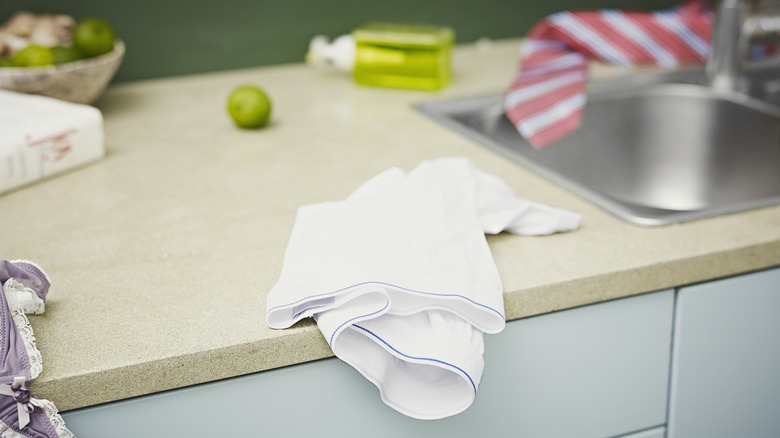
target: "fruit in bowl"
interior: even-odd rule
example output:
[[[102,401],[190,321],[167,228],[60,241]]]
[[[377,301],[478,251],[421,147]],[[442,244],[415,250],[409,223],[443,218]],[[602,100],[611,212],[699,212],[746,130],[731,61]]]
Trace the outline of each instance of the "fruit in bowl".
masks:
[[[121,63],[126,49],[123,42],[115,37],[113,29],[105,20],[92,17],[83,19],[77,22],[68,15],[37,15],[20,11],[0,27],[0,88],[20,92],[44,95],[78,103],[93,103],[105,89]]]

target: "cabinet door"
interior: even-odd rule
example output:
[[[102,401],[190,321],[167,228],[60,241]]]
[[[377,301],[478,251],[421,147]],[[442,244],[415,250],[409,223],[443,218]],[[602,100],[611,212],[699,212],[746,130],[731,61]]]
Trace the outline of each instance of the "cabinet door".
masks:
[[[678,293],[670,399],[669,438],[765,437],[780,438],[780,268],[704,284],[681,288]]]
[[[467,414],[501,417],[508,427],[494,430],[501,436],[567,438],[610,437],[666,424],[669,365],[671,348],[674,293],[670,290],[642,295],[512,322],[507,327],[505,336],[486,337],[486,366],[484,380],[475,404]]]

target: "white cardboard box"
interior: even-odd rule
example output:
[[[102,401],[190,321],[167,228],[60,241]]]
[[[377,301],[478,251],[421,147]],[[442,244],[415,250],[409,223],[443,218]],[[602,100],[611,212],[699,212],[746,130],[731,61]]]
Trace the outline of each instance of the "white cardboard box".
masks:
[[[105,155],[103,121],[102,112],[91,106],[71,103],[47,97],[0,90],[0,194],[101,158]]]

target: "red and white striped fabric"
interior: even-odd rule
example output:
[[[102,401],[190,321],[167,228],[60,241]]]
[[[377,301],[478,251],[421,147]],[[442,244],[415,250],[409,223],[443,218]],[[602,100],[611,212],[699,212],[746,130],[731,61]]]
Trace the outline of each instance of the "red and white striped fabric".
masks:
[[[587,63],[590,59],[626,66],[652,63],[670,68],[682,64],[703,62],[708,56],[711,26],[714,16],[705,1],[694,0],[670,10],[654,12],[624,12],[613,10],[562,12],[549,16],[531,29],[520,49],[520,70],[505,96],[504,104],[506,115],[525,138],[537,147],[543,148],[568,134],[578,126],[586,100]]]

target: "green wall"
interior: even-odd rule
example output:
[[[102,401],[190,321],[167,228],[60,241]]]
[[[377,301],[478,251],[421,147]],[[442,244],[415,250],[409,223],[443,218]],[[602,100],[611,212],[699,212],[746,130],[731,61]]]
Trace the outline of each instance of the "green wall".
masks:
[[[676,2],[657,0],[549,0],[545,1],[465,0],[297,0],[282,1],[260,0],[0,0],[0,20],[4,21],[16,11],[66,13],[78,18],[90,15],[100,16],[112,23],[118,35],[127,43],[127,53],[123,65],[115,78],[115,82],[302,61],[311,37],[317,33],[333,37],[346,33],[356,26],[368,21],[382,21],[449,25],[455,29],[458,43],[474,41],[480,37],[503,38],[522,36],[534,23],[546,15],[561,10],[591,8],[657,9],[672,6]]]

